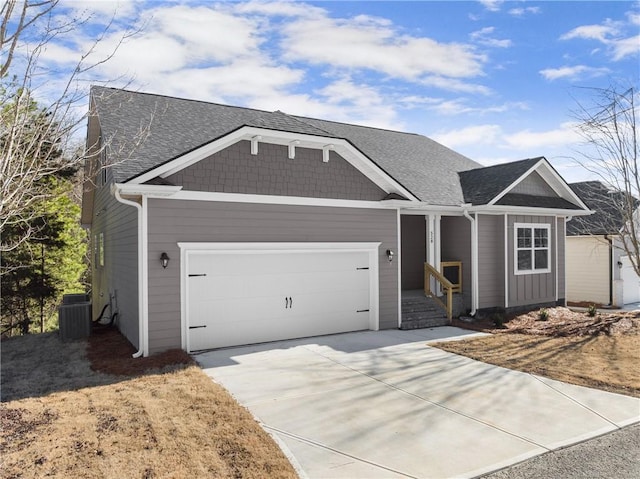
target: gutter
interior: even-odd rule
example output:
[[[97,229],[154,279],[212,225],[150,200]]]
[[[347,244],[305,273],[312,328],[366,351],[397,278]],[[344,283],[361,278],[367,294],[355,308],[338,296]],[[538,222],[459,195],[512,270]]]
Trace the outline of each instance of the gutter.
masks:
[[[144,273],[146,265],[145,230],[143,205],[134,201],[122,198],[120,185],[113,184],[111,188],[111,191],[117,201],[125,205],[136,207],[138,219],[137,223],[138,227],[138,290],[139,294],[138,301],[138,322],[139,326],[138,351],[132,355],[133,359],[148,355],[146,336],[148,319],[143,298],[146,294],[145,283],[145,279],[146,275]]]
[[[478,257],[477,226],[476,219],[469,214],[468,208],[463,208],[463,215],[471,222],[471,258],[472,268],[471,275],[472,281],[471,293],[472,291],[471,306],[471,310],[470,315],[474,317],[477,311],[478,299]]]

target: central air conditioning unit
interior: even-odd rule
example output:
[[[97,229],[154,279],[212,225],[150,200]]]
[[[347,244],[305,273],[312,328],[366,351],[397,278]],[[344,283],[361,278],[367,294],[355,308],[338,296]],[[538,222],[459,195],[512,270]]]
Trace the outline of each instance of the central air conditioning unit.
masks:
[[[58,307],[59,333],[62,340],[80,339],[88,337],[91,333],[92,313],[92,305],[86,294],[71,294],[63,296],[63,303]]]

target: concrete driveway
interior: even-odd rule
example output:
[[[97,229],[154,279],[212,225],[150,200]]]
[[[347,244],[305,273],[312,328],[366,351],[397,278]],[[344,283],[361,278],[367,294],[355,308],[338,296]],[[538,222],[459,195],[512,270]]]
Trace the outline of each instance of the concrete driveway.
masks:
[[[489,365],[429,347],[428,341],[469,337],[476,333],[443,326],[432,330],[361,332],[219,350],[198,354],[195,358],[207,374],[230,391],[239,402],[247,407],[280,444],[303,478],[431,478],[472,477],[508,466],[544,452],[581,441],[640,421],[640,399],[572,385]]]

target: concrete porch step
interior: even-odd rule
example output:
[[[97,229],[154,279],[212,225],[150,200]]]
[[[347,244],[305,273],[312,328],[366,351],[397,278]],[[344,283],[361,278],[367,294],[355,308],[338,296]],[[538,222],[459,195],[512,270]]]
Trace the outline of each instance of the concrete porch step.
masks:
[[[431,298],[426,297],[422,291],[403,292],[401,304],[402,318],[400,329],[405,330],[426,328],[438,326],[442,326],[448,324],[445,311]]]

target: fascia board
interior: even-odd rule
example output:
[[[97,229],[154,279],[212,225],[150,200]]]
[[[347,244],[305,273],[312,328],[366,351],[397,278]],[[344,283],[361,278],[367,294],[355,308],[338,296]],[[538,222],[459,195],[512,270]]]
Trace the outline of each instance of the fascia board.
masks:
[[[398,206],[385,201],[346,200],[340,199],[287,196],[280,196],[232,193],[189,191],[178,191],[170,196],[164,195],[160,196],[156,196],[152,194],[148,195],[149,198],[169,198],[175,200],[220,202],[235,203],[266,204],[279,205],[333,207],[344,208],[376,209],[397,210]]]
[[[333,150],[344,158],[379,187],[388,193],[398,193],[412,201],[419,201],[415,196],[358,150],[350,143],[344,139],[286,132],[245,126],[153,169],[133,179],[127,183],[140,184],[159,176],[165,178],[214,154],[242,140],[250,140],[256,136],[262,137],[259,142],[283,145],[287,145],[292,141],[299,141],[296,147],[305,148],[321,149],[329,144],[334,146]]]
[[[116,183],[111,186],[111,191],[119,190],[121,195],[132,196],[166,197],[172,196],[182,190],[182,186],[158,185],[146,185],[126,183]]]
[[[585,210],[561,209],[551,208],[542,208],[502,205],[482,205],[468,208],[468,212],[475,212],[485,214],[493,214],[497,215],[506,214],[534,215],[555,216],[585,216],[593,214],[595,212],[587,209]]]

